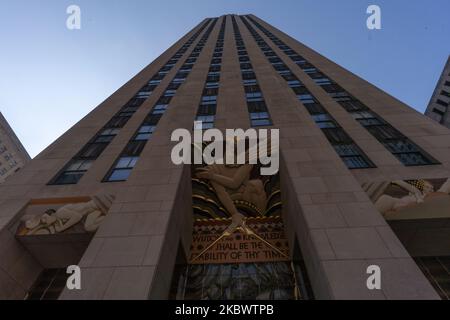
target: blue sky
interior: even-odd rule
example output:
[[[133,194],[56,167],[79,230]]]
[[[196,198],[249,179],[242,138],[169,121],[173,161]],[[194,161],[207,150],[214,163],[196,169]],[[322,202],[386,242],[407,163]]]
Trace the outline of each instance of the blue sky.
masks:
[[[230,13],[253,13],[421,112],[425,109],[450,51],[450,0],[414,1],[348,0],[344,1],[326,0],[174,0],[168,1],[120,0],[42,0],[38,1],[0,0],[0,109],[32,156],[36,155],[105,99],[204,18]],[[382,31],[369,31],[366,27],[366,9],[371,4],[380,5],[382,12]],[[73,3],[80,6],[82,14],[82,30],[71,31],[66,28],[66,8]]]

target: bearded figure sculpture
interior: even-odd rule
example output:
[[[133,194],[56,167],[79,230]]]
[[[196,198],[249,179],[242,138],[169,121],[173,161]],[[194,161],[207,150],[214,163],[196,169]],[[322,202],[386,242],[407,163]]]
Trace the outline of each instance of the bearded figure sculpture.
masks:
[[[95,232],[98,228],[112,205],[115,197],[111,195],[104,194],[100,195],[92,196],[92,200],[84,203],[68,204],[56,210],[52,209],[47,210],[44,214],[25,221],[26,235],[45,235],[62,233],[78,224],[84,219],[84,230],[88,232]]]

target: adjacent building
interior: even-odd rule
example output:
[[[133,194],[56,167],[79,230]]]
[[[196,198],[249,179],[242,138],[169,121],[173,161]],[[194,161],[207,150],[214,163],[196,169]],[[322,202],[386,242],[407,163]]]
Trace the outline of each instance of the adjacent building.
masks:
[[[446,64],[432,97],[425,113],[429,117],[445,126],[450,128],[450,112],[449,108],[450,102],[450,55]]]
[[[225,15],[204,20],[0,187],[0,298],[7,299],[414,299],[449,299],[450,268],[450,131],[253,15]],[[173,130],[182,128],[194,131],[194,121],[203,121],[195,129],[280,129],[280,169],[277,175],[263,176],[260,172],[261,164],[229,165],[175,165],[171,159]],[[81,290],[66,288],[67,266],[80,266]],[[381,278],[381,288],[377,287],[377,276]]]
[[[4,182],[8,178],[22,168],[31,158],[4,117],[0,112],[0,183]]]

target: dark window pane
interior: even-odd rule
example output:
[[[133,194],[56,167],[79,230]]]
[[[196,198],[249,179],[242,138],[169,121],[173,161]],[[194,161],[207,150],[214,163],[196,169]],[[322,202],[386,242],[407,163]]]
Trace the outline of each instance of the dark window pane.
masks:
[[[327,129],[323,129],[323,131],[331,143],[340,144],[345,144],[352,143],[352,142],[349,136],[340,128],[329,128]]]
[[[84,171],[82,172],[64,172],[59,176],[55,182],[55,184],[76,184],[81,179],[85,172]]]
[[[132,169],[115,169],[117,170],[113,170],[108,180],[108,181],[113,182],[122,181],[126,181],[131,173]]]
[[[145,147],[146,141],[133,141],[128,143],[123,152],[123,155],[126,156],[139,156],[141,153],[144,147]]]
[[[84,158],[91,158],[93,159],[98,158],[98,157],[104,150],[107,146],[109,144],[105,143],[91,143],[93,144],[89,144],[84,148],[83,149],[79,156],[79,157]]]

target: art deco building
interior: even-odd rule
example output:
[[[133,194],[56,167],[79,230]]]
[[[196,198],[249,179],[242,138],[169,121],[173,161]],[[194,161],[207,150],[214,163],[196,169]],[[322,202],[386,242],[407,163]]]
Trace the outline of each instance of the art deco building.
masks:
[[[31,159],[29,155],[4,117],[0,111],[0,183],[4,182],[6,179],[18,171],[22,167]]]
[[[203,21],[34,159],[10,180],[0,186],[0,298],[5,299],[436,299],[449,298],[450,240],[450,131],[253,15],[227,15]],[[171,159],[171,134],[177,128],[194,129],[194,120],[203,120],[203,129],[266,128],[280,130],[280,170],[276,176],[260,176],[257,165],[231,166],[175,165]],[[78,265],[81,269],[81,291],[65,288],[68,265]],[[381,289],[373,288],[367,270],[377,265],[381,272]],[[226,233],[236,212],[246,217],[245,224]]]
[[[426,115],[442,124],[443,125],[450,128],[450,112],[449,108],[450,102],[450,57],[449,57],[435,90],[431,99],[428,107],[425,113]]]

